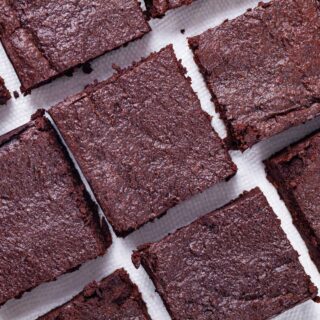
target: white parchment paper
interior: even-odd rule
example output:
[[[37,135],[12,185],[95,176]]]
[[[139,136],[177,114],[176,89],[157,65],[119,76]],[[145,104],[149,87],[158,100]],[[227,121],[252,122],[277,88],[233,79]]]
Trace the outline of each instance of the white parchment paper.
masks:
[[[132,279],[139,287],[147,304],[152,320],[166,320],[170,318],[160,298],[155,292],[154,287],[143,268],[136,270],[131,263],[131,251],[141,244],[160,239],[171,232],[237,197],[241,192],[259,186],[282,222],[282,226],[293,246],[299,252],[301,262],[315,284],[320,288],[320,275],[310,259],[305,245],[293,224],[289,213],[273,186],[267,181],[262,160],[291,143],[320,127],[320,118],[258,144],[243,154],[236,152],[231,153],[233,159],[239,169],[237,175],[227,183],[222,183],[172,209],[161,219],[147,225],[123,240],[113,235],[113,245],[105,256],[86,263],[77,271],[62,276],[56,281],[44,284],[23,295],[21,299],[10,301],[0,308],[0,320],[32,320],[67,301],[79,292],[87,284],[93,280],[98,280],[113,272],[116,268],[123,267],[128,271]],[[193,59],[187,44],[187,37],[193,36],[219,24],[227,18],[233,18],[243,13],[247,9],[257,5],[258,0],[198,0],[190,6],[171,11],[164,19],[151,21],[152,32],[140,40],[95,60],[92,64],[94,71],[89,75],[84,74],[81,70],[77,70],[72,78],[63,77],[43,87],[33,91],[31,95],[11,100],[6,106],[0,107],[0,135],[29,121],[31,115],[37,108],[48,108],[70,95],[82,90],[84,86],[96,79],[100,80],[108,78],[113,72],[111,65],[114,63],[122,67],[129,65],[152,52],[160,49],[169,43],[173,43],[176,54],[188,71],[188,75],[192,78],[193,86],[201,101],[203,109],[214,116],[213,125],[221,137],[225,137],[225,127],[214,110],[209,93]],[[320,320],[320,306],[310,301],[303,304],[279,316],[278,320]],[[19,90],[20,84],[9,61],[0,44],[0,74],[5,80],[10,91]],[[185,33],[180,33],[183,28]]]

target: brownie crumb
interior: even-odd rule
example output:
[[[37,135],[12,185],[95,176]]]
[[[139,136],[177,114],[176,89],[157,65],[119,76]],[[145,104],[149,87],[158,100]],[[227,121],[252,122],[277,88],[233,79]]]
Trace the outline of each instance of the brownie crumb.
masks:
[[[185,29],[182,29],[180,30],[181,34],[185,34]]]
[[[19,94],[18,91],[14,91],[13,94],[15,99],[18,99],[19,98]]]
[[[92,73],[93,70],[90,63],[89,62],[85,63],[82,67],[82,71],[86,74],[88,74]]]

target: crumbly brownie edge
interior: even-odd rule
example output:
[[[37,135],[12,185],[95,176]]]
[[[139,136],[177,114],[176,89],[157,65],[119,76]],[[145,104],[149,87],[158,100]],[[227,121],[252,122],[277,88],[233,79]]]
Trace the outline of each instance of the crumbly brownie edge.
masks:
[[[4,105],[11,99],[11,95],[6,86],[4,81],[0,76],[0,105]]]
[[[155,5],[154,4],[155,0],[144,0],[146,5],[147,13],[148,17],[155,18],[163,18],[165,15],[169,10],[178,8],[182,6],[189,5],[194,1],[192,0],[184,0],[183,3],[180,4],[178,3],[174,5],[173,6],[169,4],[168,0],[164,3],[166,4],[161,3],[161,4],[163,7],[164,8],[159,8]]]

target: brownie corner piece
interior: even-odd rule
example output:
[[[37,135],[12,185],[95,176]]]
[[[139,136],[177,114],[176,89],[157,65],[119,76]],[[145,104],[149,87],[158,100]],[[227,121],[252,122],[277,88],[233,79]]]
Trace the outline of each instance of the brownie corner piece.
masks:
[[[94,282],[84,288],[85,289],[70,301],[37,319],[40,320],[56,320],[60,319],[71,320],[78,320],[82,319],[91,320],[98,319],[119,320],[129,320],[133,319],[140,320],[151,320],[144,302],[137,286],[131,281],[127,272],[123,269],[119,269],[99,282]]]
[[[11,95],[7,88],[6,87],[3,79],[0,76],[0,105],[4,105],[5,104],[11,99]]]
[[[189,39],[189,45],[193,52],[195,59],[211,93],[217,109],[226,125],[232,147],[244,151],[260,141],[282,132],[290,127],[299,125],[320,115],[320,106],[319,102],[320,94],[320,59],[318,53],[320,49],[320,36],[318,31],[320,26],[320,10],[318,1],[312,0],[274,0],[266,4],[260,3],[258,7],[245,13],[234,20],[226,21],[219,26],[209,30],[195,37]]]
[[[175,1],[169,0],[145,0],[147,11],[149,16],[153,18],[162,18],[169,10],[177,8],[182,6],[191,4],[194,0],[173,0]]]
[[[178,320],[200,318],[204,320],[219,319],[269,319],[309,299],[317,297],[317,289],[305,272],[299,261],[297,253],[292,247],[281,227],[278,219],[260,190],[256,188],[221,208],[200,218],[194,222],[159,241],[141,246],[132,256],[133,263],[138,267],[141,263],[146,270],[163,300],[172,318]]]
[[[0,1],[0,23],[2,27],[0,31],[0,37],[7,54],[10,59],[21,82],[21,91],[25,94],[38,87],[62,75],[76,67],[141,37],[151,30],[147,21],[137,0],[120,0],[116,1],[92,0],[77,1],[66,6],[64,0],[32,1],[6,1]],[[65,4],[63,11],[61,9]]]
[[[293,221],[305,242],[308,248],[311,257],[320,271],[320,221],[319,210],[320,200],[318,196],[320,192],[319,182],[320,180],[320,162],[319,158],[320,146],[320,132],[318,131],[274,155],[265,161],[267,176],[270,181],[275,187],[292,215]]]
[[[24,292],[28,291],[42,283],[54,280],[62,274],[73,270],[88,260],[93,259],[104,254],[111,243],[111,235],[105,221],[101,222],[97,210],[97,206],[92,202],[56,133],[48,120],[39,112],[29,123],[0,137],[0,170],[1,174],[0,185],[1,192],[0,197],[0,274],[5,275],[0,282],[0,306],[10,299],[20,297]]]
[[[235,174],[236,168],[222,141],[213,129],[208,115],[201,110],[200,101],[191,86],[190,79],[185,76],[185,70],[176,57],[171,44],[158,52],[153,53],[131,67],[120,71],[108,80],[91,86],[81,93],[50,109],[49,112],[68,146],[75,157],[90,185],[102,209],[117,235],[125,236],[145,224],[165,214],[167,210],[195,194],[203,191],[215,184],[229,178]]]

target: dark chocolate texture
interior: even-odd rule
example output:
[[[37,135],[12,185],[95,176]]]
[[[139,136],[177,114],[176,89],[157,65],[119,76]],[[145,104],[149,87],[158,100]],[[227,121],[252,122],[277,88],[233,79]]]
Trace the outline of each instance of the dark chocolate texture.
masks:
[[[164,16],[167,11],[173,9],[180,7],[184,5],[188,5],[192,3],[194,1],[192,0],[145,0],[148,14],[152,17],[155,18]]]
[[[190,79],[185,77],[185,71],[174,55],[173,46],[169,46],[152,55],[126,70],[120,71],[108,80],[92,86],[81,93],[70,98],[49,110],[52,117],[92,188],[95,195],[109,221],[118,235],[123,236],[165,213],[170,208],[194,194],[202,191],[216,183],[232,176],[236,170],[221,140],[210,126],[210,117],[201,110],[200,103],[190,84]]]
[[[6,104],[9,99],[10,101],[11,96],[10,93],[6,87],[3,79],[0,76],[0,105],[2,105]]]
[[[272,157],[265,162],[269,180],[273,183],[289,209],[293,218],[294,223],[300,232],[308,247],[311,256],[320,271],[320,183],[320,161],[319,157],[320,151],[320,133],[318,132],[313,135],[306,138],[296,144],[285,149]]]
[[[21,88],[24,93],[28,92],[32,89],[41,85],[75,67],[138,38],[151,30],[140,7],[140,3],[136,0],[119,0],[115,1],[93,0],[37,0],[33,1],[21,0],[0,0],[0,38],[21,82]]]
[[[95,282],[89,285],[80,293],[70,301],[39,318],[38,320],[151,320],[148,314],[146,306],[136,285],[132,283],[128,275],[125,270],[120,269],[102,280],[98,283]]]
[[[250,147],[257,142],[279,133],[289,128],[303,123],[320,115],[320,5],[319,0],[276,0],[266,4],[260,3],[258,7],[233,20],[225,22],[221,25],[209,30],[198,36],[189,39],[190,46],[194,52],[195,59],[206,81],[218,111],[221,115],[227,127],[232,147],[244,150]]]
[[[0,137],[0,248],[0,305],[12,298],[17,298],[24,292],[44,282],[54,280],[60,275],[76,268],[86,261],[104,254],[111,242],[111,236],[106,224],[100,222],[96,207],[89,198],[82,183],[58,139],[54,130],[45,118],[39,116],[26,125]]]
[[[206,215],[189,225],[168,236],[161,241],[142,246],[133,254],[133,261],[138,267],[141,262],[153,281],[157,290],[163,299],[173,320],[197,319],[208,320],[216,319],[239,320],[257,320],[268,319],[285,311],[296,305],[316,296],[317,290],[305,273],[299,261],[297,252],[293,249],[281,227],[279,221],[259,189],[258,188],[244,194],[236,200],[224,207]]]

